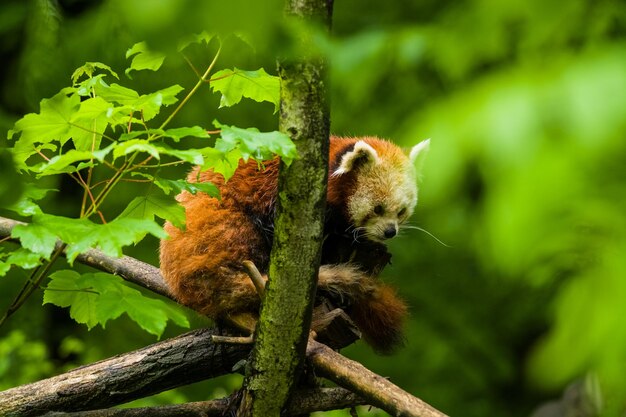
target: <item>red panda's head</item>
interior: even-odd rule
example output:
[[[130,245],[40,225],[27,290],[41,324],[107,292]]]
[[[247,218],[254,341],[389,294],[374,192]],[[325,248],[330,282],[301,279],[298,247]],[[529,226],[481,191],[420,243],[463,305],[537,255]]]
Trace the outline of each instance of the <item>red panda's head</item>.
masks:
[[[341,156],[338,166],[331,174],[334,181],[350,177],[352,185],[350,192],[345,197],[345,210],[356,236],[379,242],[397,236],[401,226],[412,214],[417,203],[418,191],[418,179],[425,155],[429,146],[429,140],[423,141],[413,147],[407,155],[397,146],[387,141],[375,138],[365,138],[355,142],[351,148]]]

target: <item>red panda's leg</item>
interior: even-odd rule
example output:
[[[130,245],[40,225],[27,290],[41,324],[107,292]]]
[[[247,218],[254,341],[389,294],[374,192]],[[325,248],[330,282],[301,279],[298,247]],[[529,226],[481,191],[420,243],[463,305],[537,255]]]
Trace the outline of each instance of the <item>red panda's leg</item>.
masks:
[[[389,353],[403,341],[403,326],[407,313],[407,308],[405,304],[397,295],[393,288],[378,281],[374,278],[362,272],[354,266],[349,264],[340,264],[336,265],[325,265],[320,268],[318,284],[319,288],[339,298],[347,301],[350,305],[350,315],[363,334],[365,341],[378,351],[382,353]]]

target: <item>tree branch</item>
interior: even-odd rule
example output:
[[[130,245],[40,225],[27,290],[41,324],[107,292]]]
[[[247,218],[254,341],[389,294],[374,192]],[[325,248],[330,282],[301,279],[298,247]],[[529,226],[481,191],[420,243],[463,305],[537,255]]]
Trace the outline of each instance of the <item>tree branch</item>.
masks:
[[[371,404],[384,410],[393,416],[414,417],[446,417],[446,415],[421,400],[398,387],[385,378],[372,372],[359,363],[351,360],[334,351],[327,346],[310,339],[307,348],[307,357],[312,364],[317,375],[326,377],[339,385],[349,389],[366,399]]]
[[[17,416],[35,416],[50,411],[78,411],[112,406],[157,393],[168,389],[232,372],[233,365],[247,356],[251,346],[243,345],[215,344],[211,338],[215,331],[205,329],[186,333],[176,338],[154,344],[145,348],[79,368],[52,378],[0,392],[0,415]],[[307,351],[307,357],[318,375],[323,376],[352,391],[369,403],[378,407],[395,416],[446,417],[442,413],[396,386],[386,379],[368,370],[360,364],[344,357],[323,344],[309,340]],[[165,296],[172,298],[157,268],[129,257],[111,258],[96,250],[91,250],[77,257],[78,261],[108,272],[117,273],[125,279]],[[10,236],[12,227],[20,222],[0,217],[0,239]],[[333,347],[344,347],[344,343]]]
[[[230,397],[216,400],[173,405],[123,409],[106,409],[68,413],[56,412],[45,414],[45,417],[141,417],[145,416],[156,417],[224,417],[232,406]],[[294,393],[293,397],[286,410],[287,415],[297,415],[306,414],[318,411],[325,411],[346,408],[365,404],[361,399],[349,391],[342,388],[315,388],[317,389],[298,390]]]
[[[131,352],[75,369],[61,375],[0,392],[0,416],[37,416],[49,411],[75,411],[95,409],[120,404],[180,386],[230,373],[236,363],[247,356],[250,346],[236,345],[213,344],[211,336],[217,331],[201,329]]]
[[[113,258],[106,255],[99,250],[91,249],[77,256],[76,260],[81,263],[95,268],[99,270],[120,276],[126,280],[143,287],[151,291],[169,298],[174,299],[163,279],[158,268],[131,257],[125,256],[118,258]],[[10,237],[14,226],[25,223],[11,219],[0,217],[0,238]],[[57,241],[56,248],[60,247],[64,243]],[[12,241],[19,244],[19,239],[9,239]]]

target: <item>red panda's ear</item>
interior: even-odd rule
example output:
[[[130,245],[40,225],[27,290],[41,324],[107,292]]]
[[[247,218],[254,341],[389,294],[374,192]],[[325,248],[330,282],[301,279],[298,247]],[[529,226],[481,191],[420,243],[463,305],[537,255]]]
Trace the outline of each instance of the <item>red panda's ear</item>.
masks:
[[[430,138],[422,141],[416,145],[412,148],[409,154],[409,158],[415,167],[418,176],[420,175],[423,167],[426,155],[429,149],[430,143]]]
[[[341,159],[339,166],[332,175],[341,175],[367,165],[375,165],[380,163],[380,159],[376,150],[370,145],[362,140],[357,142],[356,142],[352,150],[344,154]]]

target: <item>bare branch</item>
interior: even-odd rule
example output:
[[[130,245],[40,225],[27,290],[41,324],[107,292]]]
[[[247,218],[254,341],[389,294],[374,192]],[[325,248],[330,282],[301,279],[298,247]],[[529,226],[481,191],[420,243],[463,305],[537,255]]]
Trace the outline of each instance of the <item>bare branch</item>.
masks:
[[[106,409],[68,413],[56,412],[45,414],[45,417],[141,417],[145,416],[158,417],[222,417],[226,415],[231,401],[229,398],[215,400],[164,406],[122,409]],[[317,411],[325,411],[346,408],[365,404],[365,402],[349,391],[342,388],[317,388],[315,389],[299,390],[295,392],[291,401],[287,408],[287,415],[297,415],[306,414]]]
[[[180,386],[230,373],[237,362],[246,357],[249,351],[249,346],[237,345],[214,344],[211,337],[215,330],[201,329],[128,353],[81,367],[55,377],[0,392],[0,415],[37,416],[49,411],[78,411],[108,407],[151,395]]]
[[[420,417],[446,417],[446,415],[414,396],[401,389],[385,378],[373,373],[362,365],[343,356],[324,345],[309,338],[307,349],[307,357],[314,367],[317,374],[326,377],[339,385],[349,389],[358,394],[374,405],[384,410],[393,416]]]
[[[218,343],[241,344],[246,344],[250,345],[250,344],[254,343],[253,335],[245,336],[227,336],[213,335],[212,339],[214,343]]]

